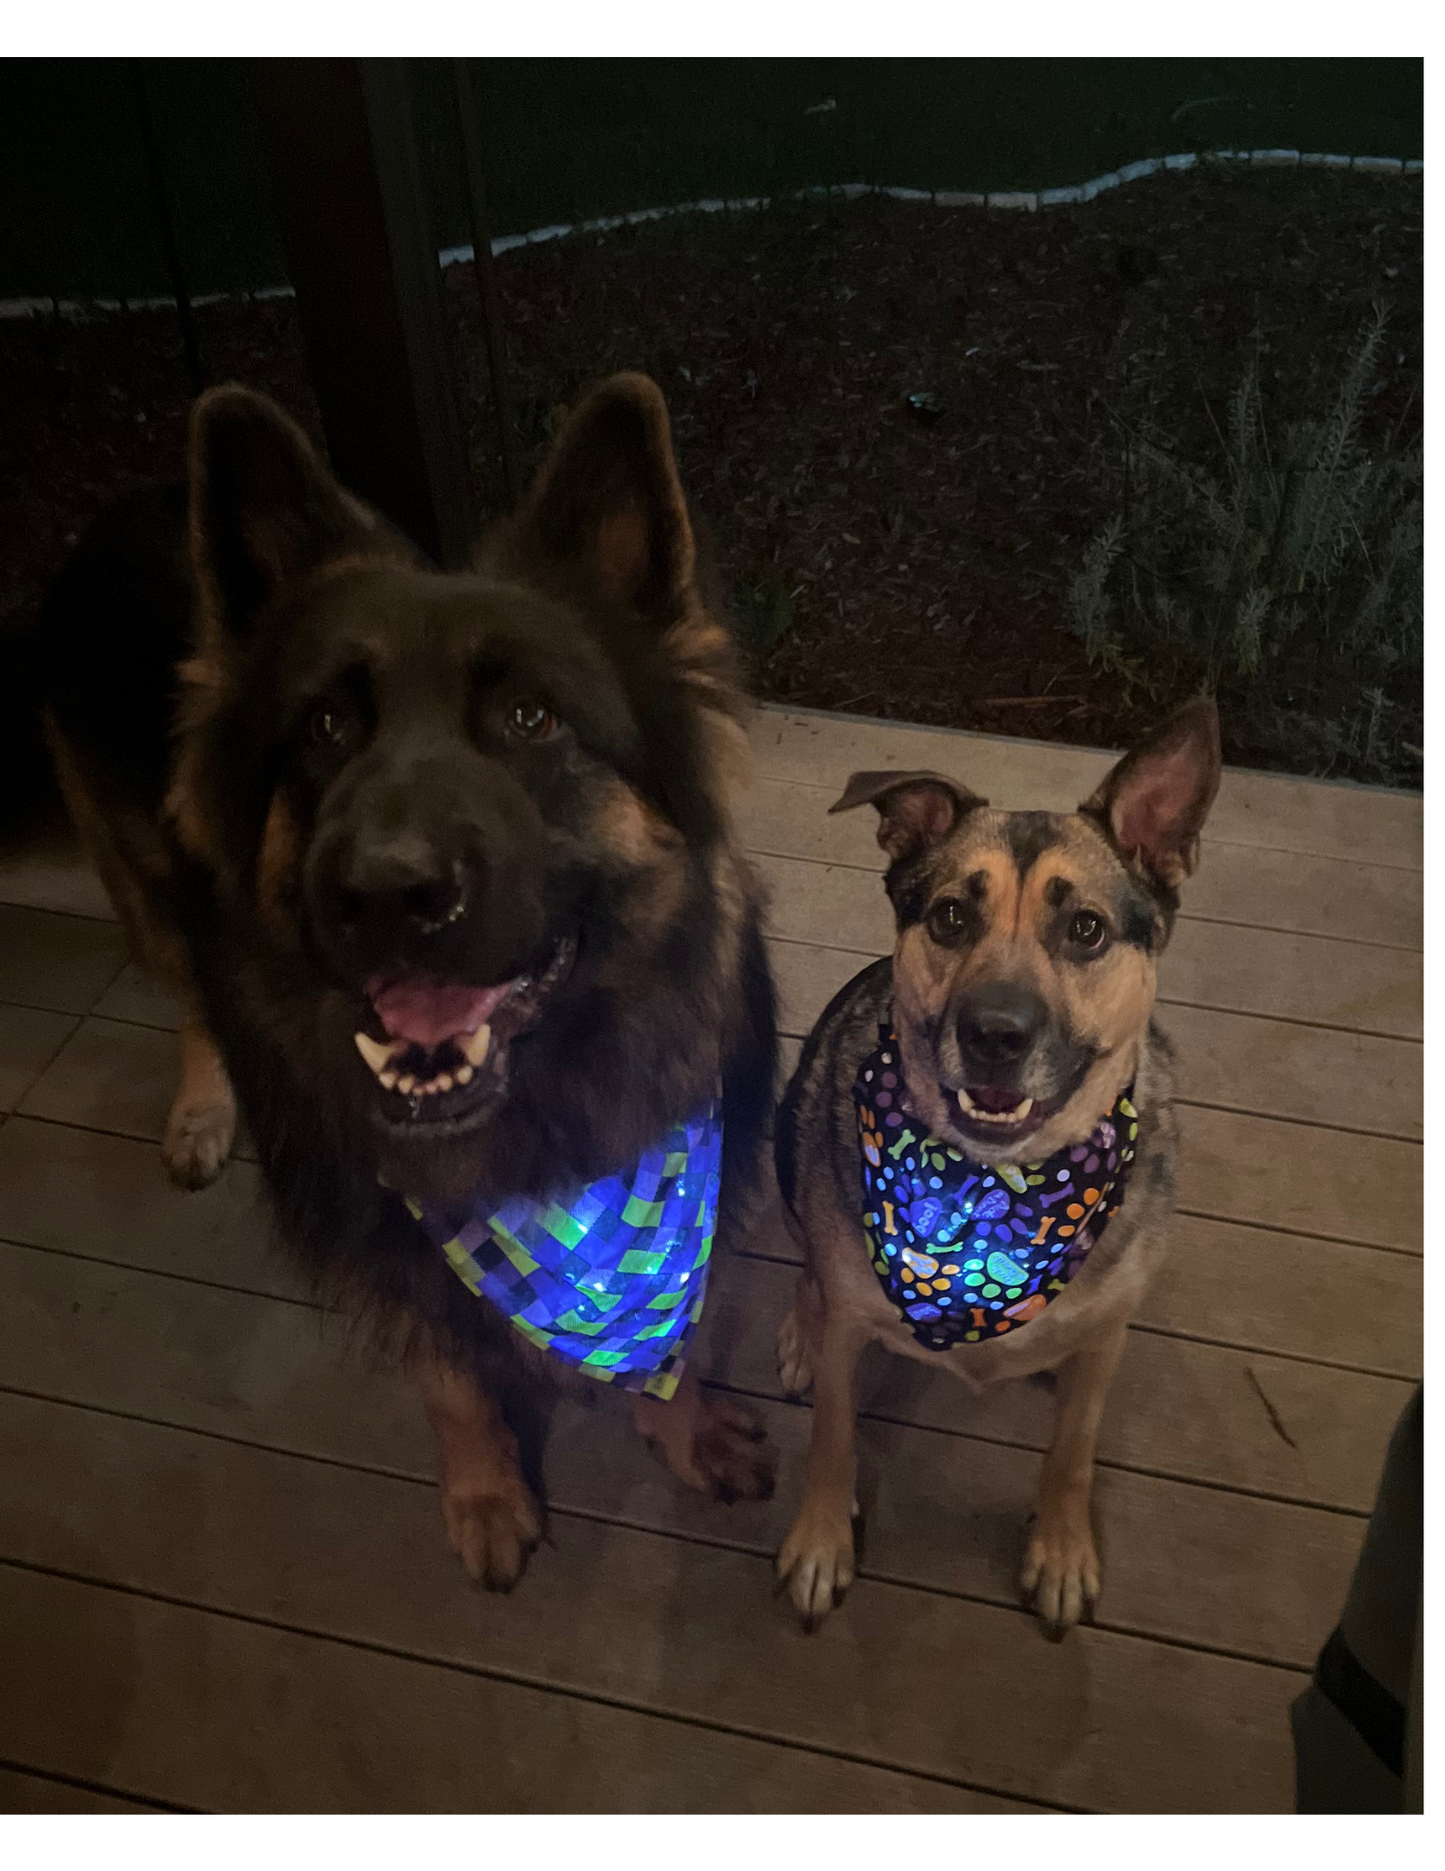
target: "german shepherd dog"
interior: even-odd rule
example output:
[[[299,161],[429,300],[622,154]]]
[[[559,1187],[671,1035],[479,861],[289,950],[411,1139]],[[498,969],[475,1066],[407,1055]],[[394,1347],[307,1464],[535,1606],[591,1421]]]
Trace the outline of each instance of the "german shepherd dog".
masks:
[[[194,1189],[215,1179],[230,1151],[239,1112],[251,1132],[282,1234],[325,1295],[378,1325],[413,1362],[438,1444],[445,1525],[469,1574],[493,1588],[510,1588],[543,1529],[501,1398],[550,1359],[465,1286],[403,1204],[537,1196],[618,1172],[721,1090],[724,1143],[721,1237],[742,1204],[770,1113],[775,1051],[772,992],[754,879],[734,840],[730,803],[749,751],[732,645],[699,559],[660,392],[646,377],[622,375],[603,384],[572,416],[521,508],[486,537],[468,574],[442,574],[332,476],[300,429],[266,398],[232,386],[206,393],[193,411],[188,486],[133,497],[97,522],[52,587],[39,635],[46,732],[66,802],[142,962],[166,980],[183,1003],[180,1079],[162,1148],[174,1181]],[[767,1495],[772,1457],[752,1416],[701,1389],[689,1370],[672,1399],[632,1398],[637,1424],[685,1481],[725,1497]]]
[[[779,1373],[789,1393],[814,1392],[805,1500],[776,1560],[779,1580],[810,1627],[840,1598],[854,1577],[855,1372],[868,1342],[950,1370],[969,1385],[1054,1371],[1058,1414],[1022,1568],[1022,1588],[1051,1634],[1062,1635],[1093,1603],[1101,1582],[1089,1511],[1095,1437],[1130,1318],[1161,1255],[1173,1196],[1176,1151],[1171,1048],[1152,1020],[1157,969],[1220,777],[1219,727],[1212,701],[1191,702],[1117,766],[1074,815],[998,811],[956,781],[933,772],[855,774],[833,811],[875,804],[897,930],[896,950],[843,987],[812,1032],[776,1119],[775,1153],[786,1223],[805,1255],[794,1308],[779,1334]],[[907,1200],[916,1227],[935,1227],[937,1180],[901,1183],[905,1168],[954,1175],[951,1251],[903,1227]],[[1118,1155],[1129,1165],[1115,1186],[1107,1180]],[[1055,1172],[1069,1200],[1051,1208]],[[895,1181],[863,1182],[864,1163]]]

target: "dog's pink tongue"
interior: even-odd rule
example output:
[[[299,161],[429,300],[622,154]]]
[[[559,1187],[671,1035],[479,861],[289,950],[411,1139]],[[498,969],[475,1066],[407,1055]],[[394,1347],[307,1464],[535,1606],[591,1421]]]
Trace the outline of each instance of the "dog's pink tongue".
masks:
[[[385,987],[368,983],[368,995],[390,1038],[405,1038],[425,1047],[434,1047],[458,1034],[470,1034],[487,1021],[511,987],[511,982],[485,988],[408,979]]]

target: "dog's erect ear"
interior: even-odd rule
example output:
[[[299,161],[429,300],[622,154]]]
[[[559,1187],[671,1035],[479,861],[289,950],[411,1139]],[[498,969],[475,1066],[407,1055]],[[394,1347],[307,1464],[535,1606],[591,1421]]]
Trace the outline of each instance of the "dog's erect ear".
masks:
[[[668,415],[661,391],[647,376],[625,372],[603,382],[571,415],[513,522],[503,530],[500,555],[510,571],[553,569],[582,583],[608,603],[629,607],[665,625],[681,614],[695,575],[695,543],[672,449]]]
[[[335,558],[358,552],[396,550],[396,539],[376,516],[340,488],[307,437],[270,399],[237,385],[206,391],[193,407],[190,440],[190,534],[192,563],[200,595],[205,629],[215,640],[244,637],[257,614],[283,585]]]
[[[852,775],[841,798],[829,809],[833,814],[871,803],[879,810],[878,842],[895,862],[947,837],[967,812],[986,805],[987,801],[946,776],[928,770],[904,772],[860,772]]]
[[[1222,762],[1217,707],[1212,699],[1201,696],[1184,705],[1143,742],[1121,760],[1080,810],[1100,820],[1125,858],[1138,861],[1158,882],[1175,889],[1198,867],[1200,833],[1218,789]]]

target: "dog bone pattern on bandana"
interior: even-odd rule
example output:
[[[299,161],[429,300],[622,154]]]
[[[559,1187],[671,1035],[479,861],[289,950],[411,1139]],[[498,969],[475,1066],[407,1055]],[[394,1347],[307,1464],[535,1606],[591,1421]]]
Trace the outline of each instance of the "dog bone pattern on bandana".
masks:
[[[928,1135],[909,1117],[899,1050],[891,1025],[884,1024],[878,1048],[863,1061],[853,1087],[858,1124],[864,1226],[874,1268],[886,1294],[922,1344],[939,1350],[992,1338],[1025,1324],[1063,1291],[1119,1208],[1135,1154],[1138,1122],[1130,1085],[1085,1143],[1067,1146],[1041,1163],[984,1165],[971,1159],[952,1144]]]
[[[667,1400],[678,1388],[691,1335],[702,1312],[717,1215],[721,1167],[722,1121],[716,1098],[696,1119],[677,1126],[630,1170],[545,1200],[514,1198],[490,1213],[480,1204],[469,1214],[432,1211],[407,1196],[407,1207],[471,1292],[489,1301],[532,1343],[600,1381]]]

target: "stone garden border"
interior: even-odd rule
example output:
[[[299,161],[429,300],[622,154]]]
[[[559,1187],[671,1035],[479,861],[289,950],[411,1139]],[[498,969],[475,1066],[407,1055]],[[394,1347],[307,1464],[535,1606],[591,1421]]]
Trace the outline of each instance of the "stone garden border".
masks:
[[[1255,150],[1220,150],[1141,159],[1078,185],[1031,191],[980,192],[924,189],[856,183],[791,190],[783,199],[838,198],[853,200],[869,195],[934,204],[939,207],[1034,212],[1056,206],[1088,202],[1111,190],[1164,171],[1183,172],[1203,163],[1242,163],[1254,168],[1315,167],[1352,170],[1381,176],[1422,174],[1423,160],[1317,153],[1276,148]],[[688,214],[754,210],[770,205],[772,196],[731,199],[709,199],[591,219],[574,224],[557,224],[493,238],[490,248],[494,256],[525,246]],[[175,306],[173,295],[161,295],[135,299],[99,298],[84,300],[26,297],[0,300],[0,320],[47,314],[77,320],[123,310],[164,310]],[[261,301],[293,297],[291,286],[276,286],[245,291],[197,295],[191,303],[201,307],[233,300]],[[475,258],[472,244],[443,248],[437,256],[442,267],[470,262]]]

